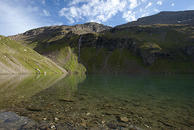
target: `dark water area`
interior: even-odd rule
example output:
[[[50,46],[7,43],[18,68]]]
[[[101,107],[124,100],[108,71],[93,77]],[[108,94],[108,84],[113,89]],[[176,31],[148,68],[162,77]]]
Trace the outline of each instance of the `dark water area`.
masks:
[[[28,76],[24,75],[16,76],[5,76],[0,76],[0,128],[35,129],[115,129],[163,129],[167,130],[178,129],[190,130],[194,129],[194,75],[123,75],[119,75],[115,76],[111,75],[86,75],[88,76],[69,75],[65,77],[55,76]]]

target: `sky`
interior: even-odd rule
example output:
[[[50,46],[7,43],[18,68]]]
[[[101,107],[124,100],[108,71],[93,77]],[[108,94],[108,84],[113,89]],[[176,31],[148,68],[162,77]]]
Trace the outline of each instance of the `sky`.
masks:
[[[161,11],[175,11],[190,10],[194,10],[194,0],[0,0],[0,35],[6,35],[4,36],[19,34],[31,29],[40,27],[44,26],[63,25],[71,25],[80,24],[88,22],[95,22],[104,24],[110,26],[114,26],[137,20],[138,18],[147,16],[155,14]]]

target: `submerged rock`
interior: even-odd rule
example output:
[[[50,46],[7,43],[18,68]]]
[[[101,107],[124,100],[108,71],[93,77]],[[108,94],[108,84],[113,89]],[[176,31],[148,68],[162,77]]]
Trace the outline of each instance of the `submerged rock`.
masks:
[[[111,129],[117,129],[118,126],[116,121],[111,121],[107,123],[107,126]]]
[[[74,100],[70,99],[59,99],[59,101],[68,102],[74,102]]]
[[[60,120],[56,117],[55,116],[55,121],[59,121]]]
[[[83,121],[79,124],[82,125],[80,126],[87,127],[87,124],[85,120],[81,120]]]
[[[0,129],[36,129],[36,127],[37,127],[35,122],[34,121],[29,119],[26,117],[20,116],[13,112],[1,112],[0,115]]]
[[[87,112],[89,113],[86,113],[87,116],[91,115],[91,113]]]
[[[127,117],[119,117],[119,121],[124,122],[128,122],[129,121]]]

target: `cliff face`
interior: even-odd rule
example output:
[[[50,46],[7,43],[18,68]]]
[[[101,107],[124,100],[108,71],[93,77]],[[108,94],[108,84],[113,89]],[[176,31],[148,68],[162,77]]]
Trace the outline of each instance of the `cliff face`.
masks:
[[[35,29],[19,35],[10,37],[13,39],[19,40],[39,53],[48,57],[55,61],[59,65],[69,70],[78,71],[85,71],[84,66],[80,67],[82,63],[86,68],[88,73],[125,73],[170,72],[176,72],[183,73],[194,72],[194,26],[187,23],[178,25],[173,23],[171,19],[171,15],[176,15],[176,18],[183,14],[187,14],[182,16],[182,20],[187,17],[192,17],[193,10],[186,12],[181,12],[177,13],[173,12],[170,16],[168,12],[163,12],[159,14],[159,21],[168,14],[169,18],[167,17],[171,23],[167,24],[143,25],[139,26],[125,26],[112,28],[94,23],[89,23],[81,25],[69,26],[58,26]],[[151,21],[154,16],[150,16],[149,20]]]
[[[176,25],[156,25],[154,26],[138,26],[119,29],[118,28],[114,28],[99,35],[91,34],[85,34],[81,36],[82,41],[81,48],[81,62],[87,67],[89,72],[107,72],[130,72],[128,73],[137,72],[193,72],[194,64],[194,43],[193,45],[194,37],[193,26],[185,25],[178,26]],[[76,44],[71,43],[71,47],[76,47]]]
[[[181,24],[194,25],[194,11],[192,10],[190,11],[180,11],[176,12],[170,11],[161,12],[155,15],[145,17],[141,18],[140,18],[136,21],[130,22],[122,25],[116,26],[119,28],[134,26],[145,25],[162,24]]]

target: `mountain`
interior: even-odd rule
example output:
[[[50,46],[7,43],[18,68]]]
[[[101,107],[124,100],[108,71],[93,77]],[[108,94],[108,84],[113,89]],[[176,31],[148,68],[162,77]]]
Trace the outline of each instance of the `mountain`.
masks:
[[[66,44],[64,43],[68,43],[68,42],[73,40],[72,38],[77,37],[75,36],[91,33],[99,33],[105,30],[107,30],[111,29],[111,27],[96,23],[92,22],[88,23],[82,24],[80,24],[73,26],[52,26],[39,28],[30,30],[22,34],[17,35],[9,37],[14,40],[16,40],[21,42],[25,45],[33,49],[39,53],[46,56],[54,61],[59,65],[66,69],[67,70],[71,73],[82,73],[86,71],[84,67],[84,66],[78,63],[78,58],[76,54],[74,54],[73,50]]]
[[[55,26],[45,27],[28,31],[22,34],[9,37],[11,38],[20,41],[25,45],[32,48],[39,53],[51,59],[56,63],[69,71],[78,73],[86,70],[83,65],[86,67],[88,73],[164,73],[193,73],[194,71],[194,26],[185,22],[185,24],[173,24],[174,19],[182,14],[182,18],[190,17],[193,11],[185,11],[183,12],[172,12],[177,17],[168,16],[170,17],[165,17],[166,24],[162,24],[165,13],[169,15],[172,13],[165,12],[159,13],[162,17],[156,16],[159,18],[160,24],[149,25],[145,23],[147,25],[140,25],[128,26],[123,25],[112,28],[96,23],[89,23],[81,25],[69,26]],[[151,16],[146,18],[149,21],[154,21],[155,16]],[[93,24],[96,26],[100,26],[100,29],[93,29]]]
[[[49,59],[45,57],[42,56],[33,50],[29,48],[24,46],[21,44],[6,37],[2,36],[0,36],[0,73],[3,74],[14,73],[12,74],[25,73],[45,73],[43,74],[52,73],[59,73],[57,74],[68,73],[64,69],[60,67]]]
[[[181,24],[194,25],[194,10],[191,10],[187,11],[176,11],[178,12],[174,11],[175,12],[171,11],[167,11],[161,12],[155,15],[145,17],[141,18],[140,18],[136,21],[131,22],[121,25],[117,26],[118,28],[125,27],[133,26],[144,25],[162,24]]]
[[[111,29],[112,27],[107,26],[100,24],[92,22],[88,23],[82,24],[78,24],[73,26],[68,26],[64,25],[60,26],[53,26],[43,27],[35,29],[30,30],[22,34],[17,35],[13,36],[12,35],[12,39],[17,40],[24,40],[28,42],[35,41],[41,41],[42,39],[46,39],[51,41],[57,39],[59,39],[65,36],[67,36],[73,34],[78,34],[78,35],[90,33],[97,33],[102,32],[102,31]]]

